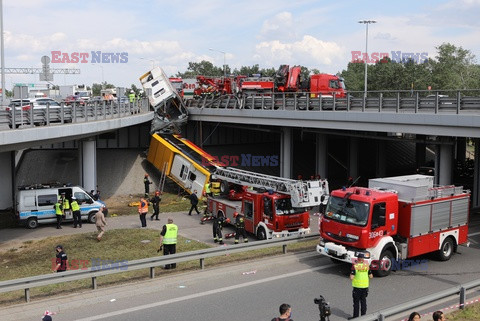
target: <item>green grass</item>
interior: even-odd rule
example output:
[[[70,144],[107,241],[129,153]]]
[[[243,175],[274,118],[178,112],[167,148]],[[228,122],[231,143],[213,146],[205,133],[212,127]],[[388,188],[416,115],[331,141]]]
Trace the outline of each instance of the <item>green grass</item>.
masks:
[[[452,313],[447,315],[447,320],[452,321],[476,321],[480,320],[480,303],[476,303],[466,306],[464,310],[461,310],[453,312]]]

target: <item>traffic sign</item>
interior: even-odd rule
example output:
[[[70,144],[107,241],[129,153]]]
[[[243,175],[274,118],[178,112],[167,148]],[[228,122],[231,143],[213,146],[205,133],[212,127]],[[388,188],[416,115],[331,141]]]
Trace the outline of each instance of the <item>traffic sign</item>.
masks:
[[[31,83],[15,83],[15,86],[19,86],[30,87],[32,88],[35,87],[35,84]]]

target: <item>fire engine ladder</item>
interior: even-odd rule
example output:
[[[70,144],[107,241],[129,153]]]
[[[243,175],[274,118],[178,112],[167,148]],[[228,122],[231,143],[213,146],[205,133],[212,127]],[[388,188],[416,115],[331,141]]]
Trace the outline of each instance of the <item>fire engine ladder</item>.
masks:
[[[315,206],[320,204],[320,196],[328,193],[328,185],[325,180],[311,181],[300,181],[291,179],[272,176],[264,174],[256,173],[235,168],[229,167],[216,167],[213,178],[216,179],[221,179],[239,185],[246,185],[254,187],[270,189],[277,192],[288,194],[291,196],[292,207],[306,207]],[[321,194],[314,195],[311,191],[316,188]]]

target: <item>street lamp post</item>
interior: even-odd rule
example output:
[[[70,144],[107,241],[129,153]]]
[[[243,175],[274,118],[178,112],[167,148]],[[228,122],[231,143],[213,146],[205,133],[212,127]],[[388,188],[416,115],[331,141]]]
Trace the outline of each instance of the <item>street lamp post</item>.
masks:
[[[5,71],[4,50],[4,39],[3,20],[4,22],[3,15],[3,0],[0,0],[0,35],[1,41],[0,39],[1,45],[1,54],[0,52],[1,59],[0,57],[1,63],[1,80],[2,92],[0,104],[2,106],[5,100],[6,91],[5,86]]]
[[[375,23],[378,21],[370,20],[362,20],[357,22],[360,23],[365,24],[366,28],[366,40],[365,59],[365,71],[364,76],[365,74],[364,85],[364,96],[366,100],[367,94],[367,71],[368,51],[368,25],[371,24]]]
[[[210,51],[214,51],[219,52],[223,54],[223,58],[224,58],[223,64],[224,78],[226,78],[226,52],[209,48]]]

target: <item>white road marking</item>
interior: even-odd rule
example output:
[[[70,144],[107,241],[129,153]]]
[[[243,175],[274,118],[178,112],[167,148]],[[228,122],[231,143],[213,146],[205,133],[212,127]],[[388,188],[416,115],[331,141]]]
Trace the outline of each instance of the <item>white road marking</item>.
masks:
[[[302,270],[281,275],[248,282],[236,285],[221,288],[176,298],[158,302],[139,306],[107,313],[99,315],[75,320],[78,321],[92,321],[125,314],[142,310],[156,307],[200,297],[206,296],[246,287],[258,284],[274,281],[281,279],[299,275],[329,268],[335,266],[335,264],[329,264],[329,265],[313,268]]]

